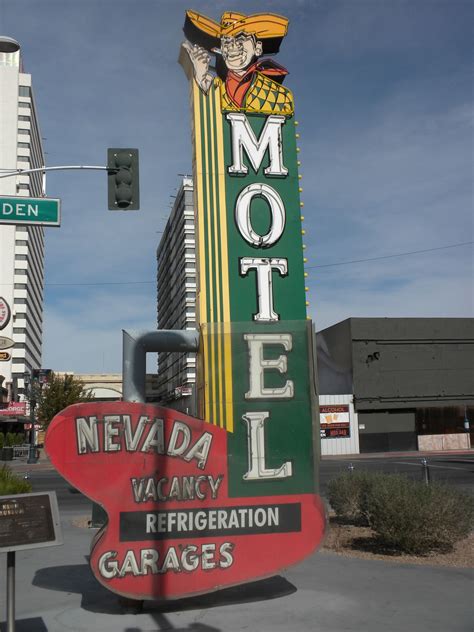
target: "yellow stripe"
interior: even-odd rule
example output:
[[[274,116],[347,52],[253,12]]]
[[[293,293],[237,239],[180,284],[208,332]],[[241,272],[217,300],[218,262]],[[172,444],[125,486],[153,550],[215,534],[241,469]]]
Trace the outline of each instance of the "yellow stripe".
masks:
[[[198,246],[199,296],[199,324],[207,321],[206,304],[207,289],[206,286],[206,264],[204,230],[204,208],[203,193],[202,136],[201,126],[200,91],[195,81],[193,81],[194,125],[194,134],[196,165],[196,189],[198,203],[197,216],[199,240]],[[203,353],[204,375],[200,379],[204,381],[204,416],[205,420],[209,420],[209,368],[207,348],[208,336],[208,331],[201,328],[202,343],[200,353]]]
[[[217,364],[215,373],[217,382],[218,382],[216,408],[216,416],[218,408],[218,418],[216,421],[220,427],[225,427],[224,413],[223,370],[223,364],[222,360],[223,350],[223,341],[221,333],[223,317],[221,305],[221,289],[223,269],[221,263],[222,252],[223,248],[222,234],[219,234],[218,224],[219,216],[219,206],[217,202],[218,188],[218,182],[216,166],[217,160],[215,145],[217,140],[216,135],[216,129],[217,119],[220,115],[215,106],[215,96],[216,89],[213,87],[214,95],[209,96],[211,128],[210,132],[211,150],[211,174],[213,190],[213,207],[215,256],[216,284],[216,320],[215,337],[217,348]]]
[[[212,174],[210,173],[209,156],[210,149],[207,117],[209,113],[209,100],[206,96],[203,100],[204,106],[203,131],[204,147],[205,167],[206,189],[205,210],[207,222],[207,249],[209,276],[209,287],[208,291],[209,301],[209,312],[207,316],[207,323],[215,323],[214,296],[214,278],[217,262],[211,258],[210,247],[213,238],[212,233],[211,221],[212,217],[212,210],[210,206],[210,191]],[[208,421],[215,425],[217,420],[216,375],[214,326],[212,325],[208,331],[208,343],[207,352],[209,356],[209,365],[208,384],[206,397],[209,401],[209,407],[210,415]]]
[[[228,432],[233,432],[233,396],[232,373],[232,358],[230,312],[230,298],[229,281],[227,221],[226,205],[224,150],[224,142],[221,111],[220,110],[220,92],[218,88],[215,92],[215,98],[217,129],[217,151],[218,155],[217,168],[217,174],[219,185],[219,208],[221,223],[221,242],[223,246],[221,250],[222,290],[223,316],[223,325],[222,330],[224,350],[224,370],[222,374],[225,381],[225,426]]]

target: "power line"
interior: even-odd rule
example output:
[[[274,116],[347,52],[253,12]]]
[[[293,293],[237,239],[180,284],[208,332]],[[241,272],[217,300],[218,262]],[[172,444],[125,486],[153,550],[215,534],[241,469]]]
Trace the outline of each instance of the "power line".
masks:
[[[352,260],[311,266],[305,266],[310,269],[331,267],[356,263],[373,261],[392,258],[424,253],[469,245],[473,245],[474,241],[468,241],[470,242],[465,242],[443,246],[427,249],[405,252],[401,253],[356,260]]]
[[[471,245],[474,244],[474,241],[470,241],[427,249],[411,251],[395,254],[355,260],[351,260],[311,266],[304,266],[308,269],[324,268],[352,264],[357,263],[374,261],[392,258],[412,255]],[[65,283],[45,283],[45,287],[74,286],[100,286],[123,285],[145,285],[156,284],[155,280],[150,281],[131,281],[109,282],[95,282]],[[0,284],[1,285],[14,285],[12,284]]]

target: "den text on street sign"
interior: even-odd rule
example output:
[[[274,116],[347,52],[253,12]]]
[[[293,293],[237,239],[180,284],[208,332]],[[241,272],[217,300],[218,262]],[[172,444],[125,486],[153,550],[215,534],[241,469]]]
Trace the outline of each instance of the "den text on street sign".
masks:
[[[51,198],[2,197],[0,199],[0,224],[22,224],[52,226],[60,226],[60,200]]]

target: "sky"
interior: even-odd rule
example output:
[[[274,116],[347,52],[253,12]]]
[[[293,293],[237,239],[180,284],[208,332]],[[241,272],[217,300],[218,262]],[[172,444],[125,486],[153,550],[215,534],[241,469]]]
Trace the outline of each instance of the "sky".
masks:
[[[310,313],[318,331],[349,317],[473,317],[473,45],[474,3],[461,0],[303,0],[183,2],[175,0],[0,0],[0,32],[21,42],[25,72],[31,72],[47,165],[106,165],[107,147],[138,147],[140,154],[140,212],[108,212],[106,172],[53,172],[47,176],[47,195],[62,200],[62,227],[46,229],[45,296],[43,367],[79,373],[121,372],[122,330],[151,330],[156,328],[156,249],[182,174],[191,174],[191,137],[187,79],[178,63],[185,9],[195,9],[218,21],[223,10],[253,13],[268,11],[289,17],[290,27],[276,60],[290,71],[284,83],[293,91],[299,124]],[[147,370],[155,371],[155,358],[150,354]]]

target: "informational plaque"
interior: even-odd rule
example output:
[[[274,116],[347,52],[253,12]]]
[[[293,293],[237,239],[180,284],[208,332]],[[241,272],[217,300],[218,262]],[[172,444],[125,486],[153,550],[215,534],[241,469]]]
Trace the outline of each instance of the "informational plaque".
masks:
[[[0,496],[0,552],[14,551],[58,545],[62,544],[62,538],[56,494],[55,492],[42,492],[5,496]]]

